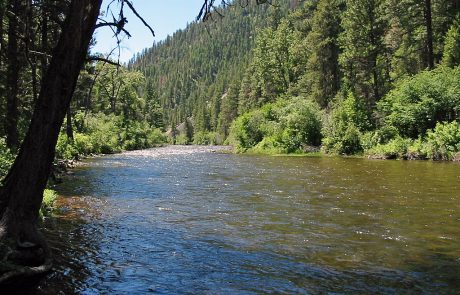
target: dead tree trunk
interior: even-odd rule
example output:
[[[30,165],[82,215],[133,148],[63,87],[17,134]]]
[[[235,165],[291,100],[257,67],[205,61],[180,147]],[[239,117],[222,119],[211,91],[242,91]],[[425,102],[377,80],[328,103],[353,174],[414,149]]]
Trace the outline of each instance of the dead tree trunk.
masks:
[[[0,274],[0,283],[18,276],[29,276],[49,270],[51,266],[50,253],[46,241],[37,229],[38,218],[44,190],[51,168],[55,153],[55,147],[60,129],[63,122],[75,88],[78,76],[84,62],[99,13],[102,0],[72,0],[66,18],[58,43],[53,52],[49,66],[42,80],[41,88],[28,131],[19,151],[18,155],[8,175],[0,192],[0,259],[3,270],[7,265],[9,269]]]

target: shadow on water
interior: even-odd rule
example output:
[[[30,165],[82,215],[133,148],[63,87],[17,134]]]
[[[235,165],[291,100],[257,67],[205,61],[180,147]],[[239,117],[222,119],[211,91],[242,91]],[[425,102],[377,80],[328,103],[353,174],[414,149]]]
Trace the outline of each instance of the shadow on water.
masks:
[[[38,284],[34,294],[288,294],[454,294],[460,290],[460,166],[451,163],[370,161],[360,159],[265,157],[212,153],[216,148],[190,147],[168,147],[160,149],[126,153],[92,160],[82,167],[58,189],[61,194],[72,196],[59,199],[64,209],[57,218],[48,220],[46,233],[56,256],[56,270]]]
[[[95,206],[95,202],[83,197],[60,197],[57,202],[61,209],[55,216],[45,219],[43,225],[43,231],[50,245],[53,255],[53,271],[39,279],[36,283],[24,284],[21,287],[17,285],[10,287],[0,294],[33,294],[37,295],[46,294],[80,294],[88,291],[88,286],[86,282],[91,275],[91,270],[87,267],[86,262],[94,258],[99,250],[97,245],[101,234],[100,229],[97,224],[97,206]]]

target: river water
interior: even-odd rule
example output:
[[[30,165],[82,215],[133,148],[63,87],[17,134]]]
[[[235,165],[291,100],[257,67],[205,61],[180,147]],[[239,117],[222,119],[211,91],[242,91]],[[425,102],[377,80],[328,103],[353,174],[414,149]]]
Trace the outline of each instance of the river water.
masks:
[[[56,270],[40,283],[35,294],[345,294],[460,294],[460,165],[452,163],[393,161],[319,157],[273,157],[220,153],[220,147],[189,147],[173,146],[142,151],[130,152],[88,160],[57,188],[62,197],[58,201],[63,208],[56,218],[48,220],[46,233],[56,255]]]

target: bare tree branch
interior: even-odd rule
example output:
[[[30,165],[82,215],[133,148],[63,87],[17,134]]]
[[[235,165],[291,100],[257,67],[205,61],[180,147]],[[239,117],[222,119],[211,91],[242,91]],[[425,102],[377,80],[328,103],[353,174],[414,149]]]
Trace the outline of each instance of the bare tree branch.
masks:
[[[110,64],[115,66],[120,67],[121,65],[117,62],[112,61],[107,58],[102,57],[98,56],[89,56],[88,58],[87,56],[87,61],[99,61]]]
[[[154,31],[151,27],[139,14],[134,7],[131,2],[127,0],[123,0],[124,4],[125,2],[131,10],[142,22],[151,32],[153,37],[155,37],[155,35]]]
[[[108,26],[113,28],[113,27],[117,28],[117,31],[113,30],[115,35],[117,35],[122,31],[129,37],[131,37],[131,35],[124,27],[120,26],[120,23],[114,22],[109,22],[103,21],[103,23],[100,23],[96,25],[96,29],[103,27],[107,27]]]

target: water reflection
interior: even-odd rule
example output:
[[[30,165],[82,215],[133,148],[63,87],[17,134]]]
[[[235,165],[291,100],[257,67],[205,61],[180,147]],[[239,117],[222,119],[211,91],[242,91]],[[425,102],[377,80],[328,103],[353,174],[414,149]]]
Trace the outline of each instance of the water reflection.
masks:
[[[265,294],[372,293],[385,294],[404,293],[427,294],[455,293],[460,287],[460,165],[449,163],[387,161],[370,161],[358,159],[243,156],[212,152],[219,148],[183,147],[169,147],[145,151],[133,152],[91,160],[60,187],[59,191],[66,196],[61,200],[68,208],[47,233],[57,256],[57,270],[39,286],[40,294],[76,293],[83,294],[141,294],[149,292],[163,294],[200,293],[237,294]]]

